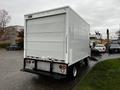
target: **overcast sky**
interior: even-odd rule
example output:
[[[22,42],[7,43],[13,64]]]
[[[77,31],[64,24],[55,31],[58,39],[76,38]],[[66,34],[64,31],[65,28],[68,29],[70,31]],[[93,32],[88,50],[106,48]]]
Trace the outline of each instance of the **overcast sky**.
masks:
[[[120,0],[0,0],[0,9],[4,9],[7,10],[12,18],[10,23],[8,24],[11,25],[24,25],[24,14],[28,14],[31,13],[45,10],[59,7],[64,6],[68,6],[68,5],[73,9],[91,25],[91,32],[95,31],[100,31],[101,33],[105,33],[107,28],[111,29],[110,30],[110,32],[115,32],[113,31],[118,30],[120,22]]]

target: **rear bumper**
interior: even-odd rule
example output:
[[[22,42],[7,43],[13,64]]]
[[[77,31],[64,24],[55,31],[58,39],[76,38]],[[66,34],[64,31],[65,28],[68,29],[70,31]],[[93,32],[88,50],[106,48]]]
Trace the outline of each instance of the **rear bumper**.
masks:
[[[66,78],[66,75],[61,74],[57,73],[53,73],[52,71],[52,73],[40,70],[36,70],[26,69],[21,69],[21,71],[26,72],[32,73],[35,74],[47,76],[55,78]]]
[[[24,63],[23,69],[20,70],[22,71],[32,73],[41,75],[50,76],[56,78],[64,78],[68,75],[67,74],[68,65],[64,63],[61,63],[50,61],[38,60],[36,59],[24,58],[24,62],[23,65]],[[62,72],[64,73],[60,73],[58,67],[55,67],[58,65],[66,65],[67,66],[66,71],[66,73]],[[32,66],[32,68],[27,67],[26,60],[34,61],[34,62]],[[40,64],[41,63],[43,64]]]

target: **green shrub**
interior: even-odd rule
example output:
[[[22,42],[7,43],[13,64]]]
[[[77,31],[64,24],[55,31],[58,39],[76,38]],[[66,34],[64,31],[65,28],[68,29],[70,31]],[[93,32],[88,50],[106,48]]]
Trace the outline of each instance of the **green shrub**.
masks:
[[[5,48],[11,44],[9,43],[0,43],[0,48]]]

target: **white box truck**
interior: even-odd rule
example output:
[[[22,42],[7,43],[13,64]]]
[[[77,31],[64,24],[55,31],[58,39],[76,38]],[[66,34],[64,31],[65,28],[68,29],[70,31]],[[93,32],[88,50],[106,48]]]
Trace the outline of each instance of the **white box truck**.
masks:
[[[65,7],[49,10],[35,13],[31,14],[25,15],[25,24],[24,43],[24,62],[23,71],[32,73],[39,74],[47,75],[55,77],[64,77],[69,76],[73,78],[77,76],[77,70],[78,72],[77,66],[79,63],[84,62],[85,62],[86,66],[88,63],[88,57],[90,56],[89,39],[89,35],[90,25],[85,21],[68,6],[66,7]]]

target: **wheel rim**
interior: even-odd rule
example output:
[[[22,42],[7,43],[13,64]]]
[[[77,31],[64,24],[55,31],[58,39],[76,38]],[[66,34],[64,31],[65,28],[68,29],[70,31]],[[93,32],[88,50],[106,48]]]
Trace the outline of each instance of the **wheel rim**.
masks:
[[[73,68],[73,77],[76,77],[77,73],[77,70],[75,66]]]

